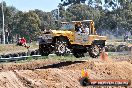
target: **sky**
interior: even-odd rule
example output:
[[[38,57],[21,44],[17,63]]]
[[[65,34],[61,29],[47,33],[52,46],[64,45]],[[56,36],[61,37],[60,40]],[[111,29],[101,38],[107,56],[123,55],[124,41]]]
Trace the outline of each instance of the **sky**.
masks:
[[[13,6],[17,8],[18,10],[25,11],[37,9],[42,10],[46,12],[49,12],[55,9],[57,9],[58,4],[62,1],[60,0],[2,0],[5,1],[8,6]]]
[[[37,9],[42,10],[46,12],[49,12],[55,9],[57,9],[57,7],[59,4],[60,2],[61,4],[61,0],[3,0],[4,1],[5,1],[8,6],[13,6],[17,8],[19,10],[23,11],[27,11]],[[104,4],[104,0],[102,0],[103,2]],[[2,0],[0,0],[1,2]]]

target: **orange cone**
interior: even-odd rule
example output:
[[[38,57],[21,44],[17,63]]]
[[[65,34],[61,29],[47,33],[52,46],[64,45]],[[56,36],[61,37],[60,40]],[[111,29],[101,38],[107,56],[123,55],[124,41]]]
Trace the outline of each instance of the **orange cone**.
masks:
[[[86,72],[85,70],[85,77],[89,77],[87,70]]]
[[[82,77],[89,77],[89,76],[88,72],[84,69],[82,69]]]
[[[104,51],[106,50],[102,50],[101,54],[100,55],[100,59],[103,60],[108,60],[108,53]]]

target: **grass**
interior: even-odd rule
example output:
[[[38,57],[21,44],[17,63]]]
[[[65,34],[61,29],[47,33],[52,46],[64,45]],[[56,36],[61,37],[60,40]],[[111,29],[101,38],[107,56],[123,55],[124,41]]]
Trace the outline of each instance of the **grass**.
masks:
[[[37,59],[42,60],[40,59],[47,60],[48,59],[53,60],[66,61],[76,61],[80,60],[78,61],[83,60],[93,60],[100,59],[100,55],[98,58],[92,58],[89,56],[84,57],[80,58],[77,58],[72,55],[62,56],[52,55],[48,55],[50,56],[36,57],[35,58],[31,57],[25,58],[25,60],[15,61],[15,63],[22,63],[29,62],[33,60],[39,60]],[[111,53],[109,53],[108,58],[117,58],[118,56],[118,58],[122,57],[126,57],[130,55],[115,55]]]
[[[65,61],[63,62],[68,61],[75,61],[86,60],[95,59],[97,58],[92,58],[88,56],[88,57],[77,58],[72,55],[64,56],[63,56],[49,55],[48,57],[46,56],[33,58],[31,57],[26,58],[25,60],[17,61],[14,63],[22,63],[29,62],[33,60],[41,60],[41,59],[45,60],[50,59],[50,60],[54,60]],[[98,57],[97,59],[99,59]]]
[[[44,56],[42,57],[27,57],[23,60],[17,61],[14,62],[17,63],[22,63],[29,62],[33,60],[37,60],[40,59],[38,60],[45,59],[49,59],[48,56]]]
[[[53,55],[49,55],[48,58],[53,59],[64,61],[71,60],[75,60],[75,57],[71,56],[72,55],[64,56],[59,56]]]
[[[80,58],[77,58],[72,55],[62,56],[51,55],[50,54],[48,58],[53,59],[59,60],[62,61],[71,61],[84,60],[92,59],[92,58],[88,56]]]
[[[0,54],[7,54],[11,52],[14,53],[26,51],[25,52],[28,50],[24,47],[22,46],[16,46],[16,44],[4,44],[6,45],[0,44]],[[38,44],[37,46],[35,42],[31,43],[33,44],[27,44],[30,45],[30,49],[33,49],[38,48]]]

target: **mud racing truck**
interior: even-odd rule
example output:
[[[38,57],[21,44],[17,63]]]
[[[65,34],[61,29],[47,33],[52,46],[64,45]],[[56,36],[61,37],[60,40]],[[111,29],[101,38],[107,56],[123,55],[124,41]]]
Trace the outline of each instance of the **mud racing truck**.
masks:
[[[86,56],[83,54],[85,53],[89,53],[89,56],[93,58],[99,57],[101,49],[105,46],[106,36],[101,36],[97,35],[96,31],[94,27],[94,23],[93,20],[84,20],[82,21],[78,21],[66,22],[62,22],[59,30],[47,30],[43,31],[42,35],[39,39],[39,51],[42,56],[47,56],[52,53],[56,53],[55,54],[60,56],[61,55],[66,55],[70,53],[71,53],[77,58]]]

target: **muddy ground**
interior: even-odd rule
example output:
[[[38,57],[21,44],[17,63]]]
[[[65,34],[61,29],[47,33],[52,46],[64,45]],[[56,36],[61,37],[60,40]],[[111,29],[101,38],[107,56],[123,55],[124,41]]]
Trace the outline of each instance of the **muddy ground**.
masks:
[[[130,79],[132,82],[132,56],[124,56],[122,57],[117,57],[109,58],[109,60],[105,61],[103,61],[99,59],[95,59],[91,60],[92,59],[73,61],[62,61],[50,59],[46,60],[43,59],[39,60],[31,60],[30,62],[14,63],[4,63],[0,65],[0,88],[83,88],[80,84],[78,80],[81,76],[81,73],[82,69],[86,68],[91,79]],[[118,88],[116,87],[84,87],[87,88]],[[128,88],[132,88],[132,85],[128,87]],[[117,87],[120,88],[124,88],[122,87]]]

